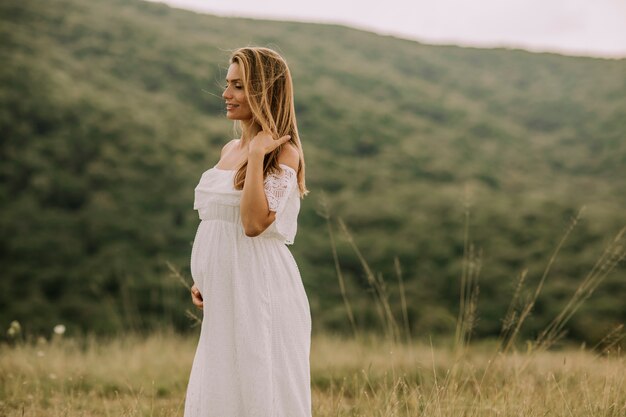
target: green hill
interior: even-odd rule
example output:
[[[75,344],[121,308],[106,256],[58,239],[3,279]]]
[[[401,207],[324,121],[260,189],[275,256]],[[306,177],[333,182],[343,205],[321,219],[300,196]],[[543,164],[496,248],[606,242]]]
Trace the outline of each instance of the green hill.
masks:
[[[348,329],[348,323],[339,291],[325,220],[319,213],[321,193],[326,194],[335,228],[338,217],[344,219],[372,268],[386,279],[394,312],[401,317],[393,258],[398,255],[406,286],[411,326],[415,335],[450,330],[456,317],[463,252],[464,202],[470,200],[470,238],[482,252],[477,335],[496,335],[513,292],[516,276],[527,266],[529,291],[534,288],[571,219],[584,204],[585,213],[560,252],[525,331],[531,337],[559,312],[619,229],[626,226],[626,60],[596,59],[512,50],[433,46],[339,26],[218,17],[171,9],[163,5],[130,0],[4,0],[0,5],[0,202],[0,326],[16,318],[32,331],[42,331],[61,321],[76,329],[110,332],[129,327],[150,328],[166,323],[187,329],[188,293],[168,274],[167,260],[189,277],[188,261],[198,217],[192,209],[193,190],[202,172],[216,163],[221,145],[233,137],[232,123],[225,118],[221,92],[230,49],[249,44],[275,47],[288,59],[294,78],[297,115],[307,162],[307,186],[313,192],[303,200],[294,252],[308,292],[316,328]],[[571,338],[595,341],[626,318],[624,266],[613,271],[569,323]],[[360,263],[345,239],[339,239],[337,250],[359,326],[377,327],[369,286]]]

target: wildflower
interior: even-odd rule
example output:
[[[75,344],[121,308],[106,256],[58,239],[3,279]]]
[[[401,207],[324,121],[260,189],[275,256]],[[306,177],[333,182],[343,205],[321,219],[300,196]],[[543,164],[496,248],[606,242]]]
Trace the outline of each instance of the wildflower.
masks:
[[[62,335],[65,333],[66,329],[66,328],[63,324],[59,324],[54,327],[54,333],[58,335]]]
[[[20,323],[16,320],[15,320],[10,323],[10,326],[8,330],[7,329],[7,334],[10,338],[14,338],[19,335],[21,331],[21,327]]]

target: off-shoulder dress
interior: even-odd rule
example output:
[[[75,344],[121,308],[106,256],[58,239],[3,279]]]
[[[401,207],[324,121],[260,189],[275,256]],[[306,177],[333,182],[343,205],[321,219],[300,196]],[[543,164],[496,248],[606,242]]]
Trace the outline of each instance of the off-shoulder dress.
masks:
[[[276,212],[276,219],[262,234],[252,237],[245,235],[240,216],[240,202],[242,190],[236,190],[233,184],[234,170],[225,170],[214,167],[204,172],[195,190],[194,206],[201,220],[194,239],[190,262],[192,278],[203,297],[202,325],[187,388],[183,417],[311,417],[310,368],[309,360],[311,329],[310,307],[298,267],[287,245],[293,244],[296,233],[300,201],[296,172],[289,165],[279,164],[282,172],[269,174],[264,180],[264,188],[270,210]]]

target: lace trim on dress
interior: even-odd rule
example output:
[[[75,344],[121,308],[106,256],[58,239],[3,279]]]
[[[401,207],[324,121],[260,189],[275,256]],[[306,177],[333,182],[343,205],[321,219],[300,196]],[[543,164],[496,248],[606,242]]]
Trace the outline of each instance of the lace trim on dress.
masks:
[[[278,164],[283,168],[283,172],[279,174],[276,173],[268,174],[264,181],[264,187],[267,198],[270,211],[281,212],[287,202],[289,196],[293,186],[297,184],[297,174],[290,166],[283,164]]]
[[[264,181],[264,188],[270,210],[276,212],[276,219],[268,229],[267,233],[278,233],[286,244],[293,244],[297,229],[297,219],[300,207],[300,201],[297,186],[297,174],[295,170],[287,165],[283,164],[279,164],[283,169],[281,173],[273,173],[268,175]]]

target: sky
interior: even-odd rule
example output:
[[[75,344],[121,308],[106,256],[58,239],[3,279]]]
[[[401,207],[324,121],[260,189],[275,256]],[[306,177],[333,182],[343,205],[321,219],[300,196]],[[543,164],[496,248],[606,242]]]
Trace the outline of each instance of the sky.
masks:
[[[307,22],[333,23],[418,41],[429,44],[449,44],[480,47],[507,47],[524,49],[537,52],[556,52],[561,54],[616,58],[626,58],[626,0],[401,0],[370,1],[366,0],[319,0],[313,1],[271,0],[151,0],[165,3],[171,6],[218,15]]]

